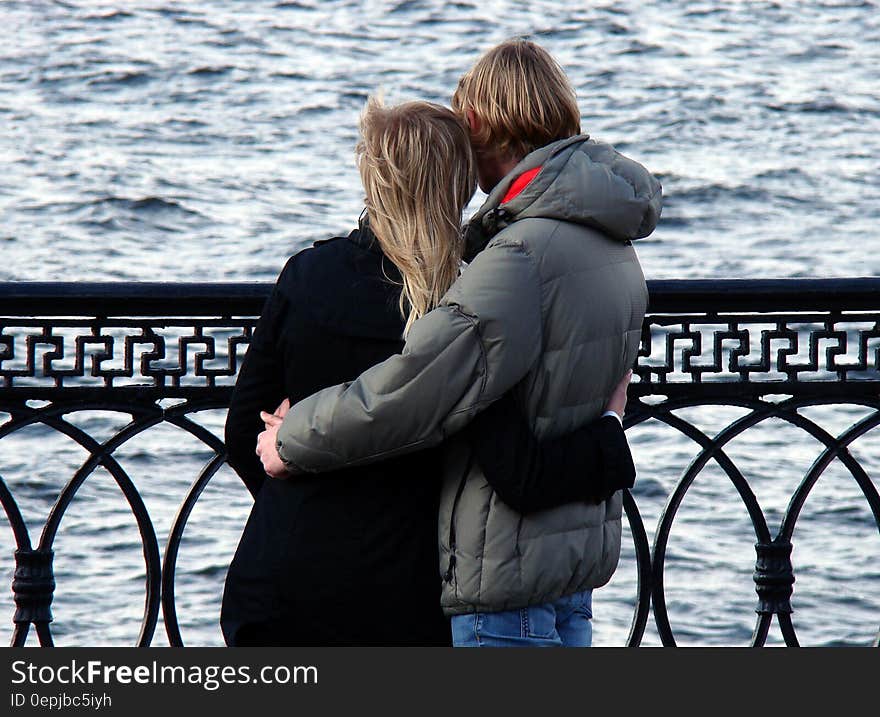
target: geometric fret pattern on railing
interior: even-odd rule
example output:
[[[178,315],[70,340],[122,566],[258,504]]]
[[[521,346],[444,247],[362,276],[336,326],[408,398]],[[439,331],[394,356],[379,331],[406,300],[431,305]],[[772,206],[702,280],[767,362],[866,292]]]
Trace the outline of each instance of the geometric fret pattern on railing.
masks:
[[[70,320],[35,320],[20,322],[6,319],[0,337],[0,386],[7,388],[24,385],[30,388],[45,386],[55,387],[96,385],[108,388],[125,385],[125,379],[147,380],[157,387],[173,390],[185,385],[211,387],[233,382],[240,357],[250,340],[255,320],[220,320],[202,319],[181,323],[149,321],[94,321],[87,324]]]

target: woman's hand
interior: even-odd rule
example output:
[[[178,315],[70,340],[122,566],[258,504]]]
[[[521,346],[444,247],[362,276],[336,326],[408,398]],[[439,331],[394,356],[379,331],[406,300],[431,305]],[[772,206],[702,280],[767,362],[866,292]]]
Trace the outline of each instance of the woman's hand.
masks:
[[[263,411],[259,414],[265,425],[265,430],[258,434],[256,452],[260,459],[266,474],[274,478],[284,478],[289,477],[289,473],[284,463],[279,456],[276,445],[278,430],[283,421],[283,416],[288,412],[290,405],[286,398],[273,415]]]
[[[618,415],[622,421],[625,412],[627,401],[627,391],[632,377],[633,371],[629,370],[617,385],[612,393],[606,406],[606,411],[612,411]]]
[[[274,415],[278,417],[283,419],[289,410],[291,406],[289,398],[285,398],[279,405],[275,410]]]

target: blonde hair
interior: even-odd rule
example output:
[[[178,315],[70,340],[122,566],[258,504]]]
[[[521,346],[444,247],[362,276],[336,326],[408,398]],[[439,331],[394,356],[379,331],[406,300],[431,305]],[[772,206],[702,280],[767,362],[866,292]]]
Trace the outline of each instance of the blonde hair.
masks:
[[[460,80],[452,99],[452,107],[463,118],[470,109],[479,120],[479,125],[471,137],[476,151],[489,151],[503,158],[519,160],[532,151],[555,141],[580,134],[580,115],[574,90],[563,69],[546,50],[531,41],[516,38],[508,40],[487,51]]]
[[[476,171],[466,125],[449,109],[429,102],[409,102],[390,107],[385,106],[380,98],[370,97],[360,120],[361,138],[356,149],[357,162],[365,192],[369,224],[384,253],[399,269],[404,280],[399,307],[406,321],[404,336],[416,320],[435,307],[458,276],[463,249],[461,226],[462,212],[475,192]]]

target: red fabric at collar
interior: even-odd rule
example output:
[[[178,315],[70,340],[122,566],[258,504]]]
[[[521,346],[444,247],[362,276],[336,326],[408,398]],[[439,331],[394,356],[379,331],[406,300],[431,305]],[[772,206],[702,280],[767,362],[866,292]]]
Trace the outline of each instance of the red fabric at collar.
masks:
[[[521,193],[532,180],[540,171],[542,167],[539,166],[523,173],[513,182],[501,202],[502,204],[511,200]]]

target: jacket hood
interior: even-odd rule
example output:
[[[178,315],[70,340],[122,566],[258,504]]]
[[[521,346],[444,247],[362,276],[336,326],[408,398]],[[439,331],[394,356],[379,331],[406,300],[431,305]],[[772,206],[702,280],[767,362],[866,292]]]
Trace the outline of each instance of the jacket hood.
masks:
[[[585,134],[552,143],[529,154],[492,190],[486,201],[467,224],[465,235],[466,242],[465,261],[471,261],[496,233],[517,220],[528,218],[548,218],[586,225],[617,241],[626,242],[648,236],[654,230],[661,214],[662,190],[660,182],[642,165],[620,154],[610,145],[592,140]],[[536,168],[541,169],[522,190],[507,201],[503,201],[519,175]]]

